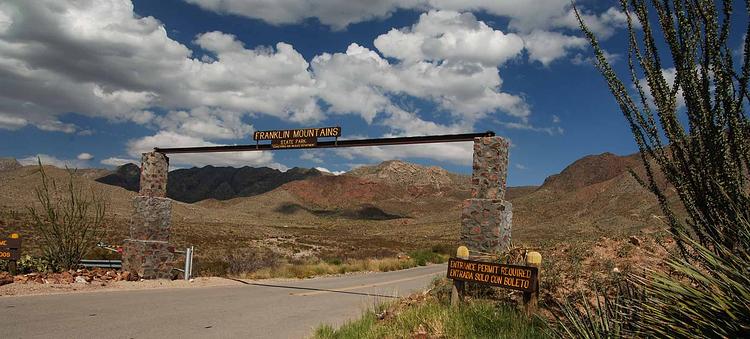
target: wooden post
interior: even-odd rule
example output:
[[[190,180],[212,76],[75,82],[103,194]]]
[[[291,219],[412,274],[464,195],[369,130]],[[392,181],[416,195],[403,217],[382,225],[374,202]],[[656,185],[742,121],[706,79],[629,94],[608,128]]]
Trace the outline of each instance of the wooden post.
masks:
[[[541,277],[541,273],[540,266],[541,268],[542,257],[540,253],[536,252],[529,252],[526,256],[526,265],[528,266],[537,267],[538,269],[537,279],[535,281],[535,285],[532,292],[524,292],[523,298],[525,311],[527,315],[534,314],[537,310],[538,299],[539,289],[539,285]]]
[[[9,272],[12,276],[17,274],[17,260],[15,259],[11,259],[8,264]],[[17,233],[14,233],[10,234],[9,238],[14,239],[19,239],[20,237],[21,236]],[[20,248],[16,250],[20,251]]]
[[[453,284],[451,296],[451,306],[458,306],[464,300],[464,296],[465,282],[458,280],[453,280]],[[457,257],[463,259],[469,259],[469,252],[468,248],[464,246],[460,246],[457,250]]]

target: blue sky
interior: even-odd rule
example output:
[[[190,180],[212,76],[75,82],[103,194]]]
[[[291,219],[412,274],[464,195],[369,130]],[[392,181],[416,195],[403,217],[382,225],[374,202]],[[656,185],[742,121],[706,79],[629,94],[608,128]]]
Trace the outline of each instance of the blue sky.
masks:
[[[86,167],[109,167],[137,159],[141,152],[157,147],[252,143],[252,131],[261,130],[340,125],[348,138],[461,133],[491,130],[512,140],[509,185],[536,185],[581,156],[606,152],[628,154],[636,151],[632,137],[603,80],[590,61],[590,50],[575,26],[568,0],[498,1],[420,0],[401,1],[381,0],[362,2],[326,0],[312,7],[309,1],[191,0],[11,1],[0,2],[0,72],[0,155],[29,160],[40,155],[50,163]],[[239,154],[172,156],[172,164],[177,167],[212,165],[292,167],[323,167],[331,171],[345,171],[355,166],[397,158],[469,174],[471,154],[470,143],[462,144]],[[619,71],[624,68],[624,15],[613,1],[578,1]],[[736,31],[732,41],[739,48],[744,37]]]

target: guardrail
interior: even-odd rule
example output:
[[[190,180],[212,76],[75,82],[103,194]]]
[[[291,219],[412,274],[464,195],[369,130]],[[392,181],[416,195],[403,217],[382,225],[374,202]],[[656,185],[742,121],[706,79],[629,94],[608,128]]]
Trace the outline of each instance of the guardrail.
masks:
[[[80,261],[80,266],[87,268],[92,268],[96,267],[105,268],[114,268],[118,269],[122,268],[122,260],[105,260],[107,259],[99,260],[90,260],[86,259]]]

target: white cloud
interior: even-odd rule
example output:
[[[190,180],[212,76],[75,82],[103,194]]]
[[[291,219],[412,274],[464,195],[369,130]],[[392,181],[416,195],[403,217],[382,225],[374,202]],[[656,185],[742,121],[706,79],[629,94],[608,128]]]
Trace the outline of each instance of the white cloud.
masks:
[[[299,158],[303,160],[311,161],[315,163],[323,163],[322,154],[322,152],[318,150],[303,150],[303,151]]]
[[[386,56],[396,58],[406,62],[433,61],[437,60],[475,62],[488,66],[498,66],[519,55],[523,47],[523,40],[516,34],[507,34],[489,27],[486,23],[477,20],[473,14],[450,11],[431,11],[421,14],[419,21],[409,28],[397,29],[392,29],[386,34],[381,35],[373,42],[378,50]]]
[[[84,152],[85,153],[80,153],[77,157],[78,160],[83,161],[88,161],[94,159],[94,157],[92,154]]]
[[[101,164],[109,166],[113,166],[117,167],[130,163],[135,164],[139,164],[140,160],[125,158],[111,157],[100,161]]]
[[[517,169],[521,170],[525,170],[528,168],[524,165],[519,163],[515,163],[514,166]]]
[[[586,39],[581,37],[563,34],[558,32],[540,30],[536,30],[523,37],[525,46],[529,54],[529,58],[534,61],[538,61],[547,67],[552,61],[566,56],[570,49],[583,49],[587,47],[588,43]]]
[[[546,127],[539,127],[526,123],[506,122],[500,121],[496,121],[496,123],[510,129],[526,130],[531,131],[538,132],[542,132],[552,136],[553,135],[561,135],[564,133],[564,129],[560,126]],[[554,123],[554,117],[553,120]]]
[[[318,171],[329,173],[335,175],[340,175],[346,173],[346,171],[331,171],[326,168],[322,167],[315,167],[315,169],[320,170]]]
[[[16,130],[25,126],[28,125],[28,120],[18,117],[7,115],[0,113],[0,129]]]
[[[331,114],[357,114],[367,122],[385,125],[388,135],[448,133],[470,131],[482,118],[504,114],[518,121],[514,124],[526,125],[531,110],[521,95],[503,92],[499,67],[520,56],[524,47],[532,59],[547,65],[583,45],[581,38],[550,30],[567,29],[570,6],[567,0],[491,1],[426,0],[357,2],[328,0],[316,3],[294,0],[273,1],[191,0],[210,10],[254,17],[276,24],[298,22],[313,17],[335,28],[343,28],[351,23],[385,17],[399,8],[427,10],[413,25],[385,32],[374,41],[375,51],[352,42],[343,53],[322,53],[309,62],[289,44],[281,42],[271,46],[246,47],[233,35],[214,31],[197,35],[191,45],[198,53],[167,36],[168,29],[155,18],[137,16],[130,0],[91,0],[71,1],[39,0],[0,3],[0,89],[0,129],[14,129],[31,126],[48,131],[92,133],[59,119],[69,111],[117,122],[130,121],[156,130],[153,135],[129,141],[126,154],[135,158],[155,146],[217,145],[220,140],[244,139],[254,128],[246,119],[262,114],[293,122],[316,122]],[[269,154],[244,154],[175,155],[175,164],[267,164],[282,168]],[[464,158],[445,154],[456,150],[452,147],[430,149],[431,154],[403,147],[398,156],[434,157],[454,162]],[[509,28],[504,32],[463,11],[479,11],[510,18]],[[430,116],[404,107],[402,103],[413,98],[434,103],[439,111]],[[619,25],[619,16],[614,10],[597,15],[586,13],[608,27]],[[441,124],[432,121],[437,115],[448,117]],[[376,159],[384,157],[376,150],[369,153]]]
[[[265,21],[272,24],[291,24],[300,23],[307,19],[314,18],[335,29],[345,29],[349,24],[385,18],[399,9],[410,9],[422,11],[435,10],[461,12],[484,12],[509,19],[508,27],[512,30],[525,35],[537,30],[548,31],[557,30],[578,31],[579,24],[569,0],[528,0],[522,1],[500,0],[373,0],[369,1],[325,0],[312,2],[307,0],[184,0],[202,8],[219,13],[238,15]],[[488,47],[483,54],[485,58],[493,55],[492,49],[498,44],[472,45],[473,37],[489,38],[487,30],[481,29],[468,36],[459,33],[454,35],[449,33],[443,37],[435,36],[427,38],[428,44],[424,45],[420,35],[396,30],[389,32],[389,41],[382,41],[378,48],[386,54],[392,53],[399,58],[423,54],[425,49],[434,53],[451,54],[458,53],[482,46]],[[626,26],[626,14],[618,8],[612,7],[601,13],[594,13],[579,5],[581,17],[591,30],[601,39],[609,39],[617,30]],[[506,51],[498,51],[492,61],[503,58]],[[637,20],[634,25],[639,28]],[[451,44],[457,48],[450,48]],[[497,33],[491,33],[497,37]]]
[[[75,159],[60,159],[54,156],[45,154],[36,154],[38,155],[29,156],[24,158],[18,159],[19,163],[25,166],[34,165],[38,165],[40,160],[43,165],[47,165],[54,166],[60,168],[69,168],[73,169],[78,168],[89,168],[90,166],[88,162]]]
[[[305,0],[184,0],[202,8],[219,13],[238,15],[265,21],[272,24],[295,24],[311,18],[318,19],[322,24],[331,26],[335,29],[342,29],[353,23],[385,18],[400,9],[470,11],[482,11],[510,19],[510,26],[516,30],[528,32],[540,28],[561,27],[572,28],[577,27],[577,22],[571,21],[571,2],[567,0],[529,0],[523,1],[501,0],[378,0],[362,1],[340,0],[322,0],[313,2]],[[584,19],[596,32],[604,34],[610,30],[609,26],[618,26],[623,24],[624,14],[614,7],[598,15],[583,11]]]
[[[133,121],[140,124],[150,123],[156,115],[147,108],[154,107],[179,110],[212,107],[225,112],[266,114],[296,121],[312,121],[322,118],[314,97],[316,90],[305,59],[288,44],[280,43],[273,48],[265,47],[246,49],[233,36],[217,32],[202,33],[195,40],[196,45],[214,56],[215,61],[207,62],[192,58],[192,50],[169,38],[163,25],[153,17],[139,17],[133,11],[133,4],[128,0],[86,0],[77,2],[41,0],[4,3],[0,8],[1,18],[10,18],[12,25],[0,38],[0,95],[0,110],[6,129],[11,125],[6,121],[12,118],[13,126],[21,125],[20,118],[43,130],[73,133],[77,126],[61,123],[56,117],[68,112],[75,112],[91,116],[103,117],[115,121]]]
[[[561,121],[560,117],[556,115],[553,114],[552,117],[552,122],[556,124],[559,124]]]
[[[273,161],[273,156],[271,152],[237,152],[215,153],[177,154],[169,154],[170,166],[195,166],[220,165],[241,167],[244,166],[266,166],[283,170],[287,170],[286,166]],[[129,141],[127,146],[128,150],[128,155],[135,158],[139,158],[142,153],[153,151],[154,147],[183,147],[206,146],[217,146],[218,144],[210,142],[198,137],[190,136],[168,131],[161,131],[154,135]]]

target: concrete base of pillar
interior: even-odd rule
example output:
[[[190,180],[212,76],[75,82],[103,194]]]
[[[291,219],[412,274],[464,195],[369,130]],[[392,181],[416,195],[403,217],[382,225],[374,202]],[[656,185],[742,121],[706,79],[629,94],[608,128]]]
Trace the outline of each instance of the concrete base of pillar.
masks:
[[[165,241],[157,241],[126,239],[124,243],[122,259],[123,265],[123,270],[138,274],[139,277],[146,279],[172,279],[173,274],[174,248]]]
[[[499,253],[505,251],[510,244],[512,224],[512,204],[507,201],[495,199],[468,199],[464,202],[461,219],[462,225],[460,235],[461,243],[473,251],[478,251],[488,253]]]

